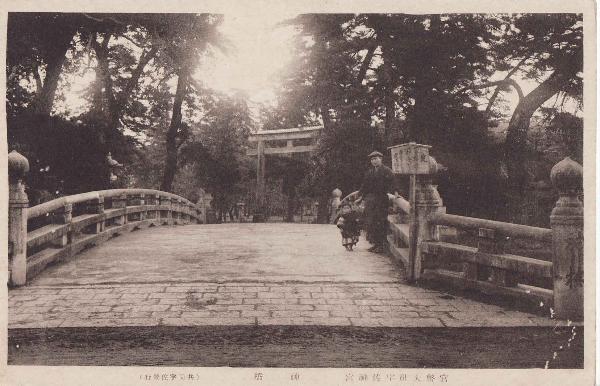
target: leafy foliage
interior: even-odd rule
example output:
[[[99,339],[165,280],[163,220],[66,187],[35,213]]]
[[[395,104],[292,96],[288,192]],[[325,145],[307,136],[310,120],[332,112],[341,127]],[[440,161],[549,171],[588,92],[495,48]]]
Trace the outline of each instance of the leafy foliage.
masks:
[[[245,155],[247,134],[254,129],[268,130],[323,124],[318,151],[311,157],[269,158],[267,174],[271,191],[280,189],[288,198],[288,209],[307,198],[320,200],[321,222],[331,190],[339,187],[346,194],[359,187],[369,152],[412,140],[432,146],[432,155],[449,169],[440,178],[440,191],[450,212],[524,222],[538,221],[513,216],[543,194],[540,187],[548,185],[547,168],[566,154],[581,160],[583,142],[582,99],[583,79],[582,14],[446,14],[418,15],[396,14],[303,14],[283,23],[296,27],[293,62],[281,74],[277,107],[263,108],[254,120],[246,95],[227,96],[207,89],[193,78],[205,57],[216,50],[228,51],[231,47],[218,30],[223,16],[207,14],[10,13],[8,19],[7,72],[7,115],[9,146],[23,152],[33,164],[28,186],[31,192],[71,193],[108,187],[107,152],[126,166],[120,171],[119,186],[159,187],[193,197],[201,187],[213,193],[215,205],[223,212],[240,199],[252,203],[255,174],[254,161]],[[74,91],[73,77],[93,79],[82,95],[86,102],[81,110],[64,102]],[[513,89],[520,99],[516,107],[506,107]],[[524,82],[535,83],[532,92],[524,93]],[[506,135],[495,128],[497,124],[507,126]]]

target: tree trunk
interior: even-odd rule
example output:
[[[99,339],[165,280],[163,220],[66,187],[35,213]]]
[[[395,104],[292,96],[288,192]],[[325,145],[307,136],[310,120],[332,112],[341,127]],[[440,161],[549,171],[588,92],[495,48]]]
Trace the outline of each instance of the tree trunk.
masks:
[[[322,103],[320,109],[320,111],[323,123],[325,133],[326,132],[331,132],[331,120],[329,112],[329,107],[326,103]]]
[[[508,200],[508,214],[510,221],[517,222],[521,222],[519,219],[522,213],[521,206],[522,199],[528,180],[528,174],[526,164],[528,151],[527,142],[527,137],[531,118],[537,109],[566,85],[574,74],[568,75],[557,70],[552,75],[532,91],[521,99],[514,111],[508,126],[504,147],[504,157],[508,178],[507,184]]]
[[[390,55],[389,50],[386,46],[382,45],[382,49],[384,62],[383,64],[384,68],[384,93],[385,115],[384,130],[383,137],[385,145],[387,146],[388,136],[392,133],[395,116],[395,104],[393,90],[394,89],[393,82],[391,58]]]
[[[377,46],[373,44],[373,45],[369,47],[362,63],[358,74],[355,82],[356,86],[357,87],[361,87],[362,83],[366,76],[366,74],[370,66],[370,64],[373,58]]]
[[[390,135],[393,131],[393,125],[395,117],[395,108],[393,99],[393,94],[387,90],[387,86],[386,85],[385,106],[385,113],[386,117],[384,127],[384,131],[383,136],[386,147],[388,144],[388,139]]]
[[[45,57],[46,69],[45,68],[46,75],[42,87],[33,104],[33,108],[35,113],[46,115],[50,115],[53,105],[58,83],[67,51],[73,38],[77,31],[77,28],[72,26],[66,26],[59,38],[56,40],[52,50],[48,50],[49,54]]]
[[[317,218],[316,222],[320,224],[325,224],[329,223],[329,211],[330,195],[327,191],[319,197],[318,203],[319,203],[317,214]]]
[[[425,90],[425,82],[421,79],[420,74],[416,74],[414,84],[414,104],[412,110],[412,116],[408,119],[409,123],[409,141],[414,141],[423,144],[428,144],[429,133],[428,122],[428,115],[426,111],[427,103],[427,94]]]
[[[325,189],[320,195],[318,201],[319,204],[316,215],[316,223],[324,224],[328,222],[328,214],[329,192],[328,188],[324,188]],[[331,135],[333,130],[332,125],[331,119],[329,113],[329,107],[326,103],[322,103],[320,107],[321,116],[322,116],[324,131],[323,129],[325,135]],[[323,187],[321,184],[321,189]]]
[[[103,104],[104,106],[103,97],[103,70],[98,65],[95,70],[96,76],[96,80],[93,84],[92,97],[93,102],[91,108],[92,111],[99,116],[103,115]],[[102,138],[101,141],[103,143],[106,141]],[[105,136],[102,133],[102,137]]]
[[[295,203],[296,199],[295,194],[291,193],[287,195],[287,206],[286,221],[289,222],[294,222]]]
[[[100,91],[104,86],[104,96],[99,95],[95,95],[95,99],[99,97],[103,103],[96,107],[97,111],[103,111],[108,121],[108,125],[101,141],[106,142],[110,148],[117,137],[121,116],[128,99],[139,80],[144,68],[157,53],[158,48],[154,47],[147,53],[143,52],[140,57],[138,64],[132,72],[131,76],[120,94],[115,96],[113,84],[109,69],[108,52],[108,43],[111,35],[106,35],[101,44],[97,43],[95,39],[92,41],[98,62],[97,76],[98,76]]]
[[[187,68],[181,68],[178,72],[178,80],[176,92],[173,105],[173,109],[170,126],[166,135],[166,153],[167,151],[166,163],[161,186],[161,190],[169,192],[173,190],[173,183],[177,169],[178,148],[177,143],[178,132],[182,122],[182,104],[186,94],[189,74]]]
[[[100,89],[105,91],[100,91],[102,95],[95,95],[95,98],[101,97],[101,106],[96,106],[96,110],[103,113],[107,121],[107,125],[102,127],[105,129],[100,134],[100,143],[104,145],[109,149],[112,149],[117,136],[116,129],[118,126],[118,117],[115,118],[115,113],[116,103],[114,95],[112,78],[109,70],[108,49],[108,45],[111,35],[106,33],[101,43],[98,43],[95,36],[92,39],[92,45],[96,54],[98,64],[96,73],[98,77],[98,81]]]
[[[122,92],[119,94],[117,107],[122,110],[128,99],[133,90],[137,84],[142,74],[144,69],[149,62],[155,57],[158,51],[158,47],[154,46],[149,52],[143,52],[140,57],[138,64],[132,72],[131,76]]]

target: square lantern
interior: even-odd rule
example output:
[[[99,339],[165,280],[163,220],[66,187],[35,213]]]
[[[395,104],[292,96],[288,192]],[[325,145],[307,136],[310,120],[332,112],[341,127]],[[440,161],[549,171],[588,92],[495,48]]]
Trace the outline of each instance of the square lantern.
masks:
[[[417,144],[411,141],[411,143],[403,144],[390,147],[392,163],[392,171],[397,174],[429,174],[430,167],[428,158],[430,145]]]

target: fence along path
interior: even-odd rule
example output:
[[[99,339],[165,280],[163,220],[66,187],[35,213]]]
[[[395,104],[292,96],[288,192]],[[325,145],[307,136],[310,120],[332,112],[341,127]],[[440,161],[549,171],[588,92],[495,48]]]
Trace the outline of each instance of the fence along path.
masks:
[[[582,166],[568,157],[556,164],[551,171],[551,181],[559,193],[559,198],[550,216],[551,229],[541,228],[448,214],[432,178],[440,169],[436,161],[428,154],[424,159],[429,172],[417,176],[415,189],[409,201],[397,196],[392,200],[397,213],[389,216],[389,230],[388,243],[392,255],[406,267],[409,280],[415,282],[431,280],[444,283],[452,288],[471,289],[489,294],[510,297],[545,305],[559,318],[583,321],[583,205],[580,197],[582,190]],[[508,247],[513,240],[529,240],[546,246],[552,252],[550,261],[512,253]],[[469,244],[460,236],[469,232],[474,233]]]
[[[28,201],[22,181],[28,170],[28,161],[14,150],[8,156],[10,185],[9,204],[9,284],[15,286],[22,285],[38,274],[48,265],[71,257],[91,246],[99,244],[117,235],[146,227],[196,223],[200,217],[200,213],[194,204],[186,199],[171,193],[147,189],[119,189],[96,191],[63,197],[29,208]]]

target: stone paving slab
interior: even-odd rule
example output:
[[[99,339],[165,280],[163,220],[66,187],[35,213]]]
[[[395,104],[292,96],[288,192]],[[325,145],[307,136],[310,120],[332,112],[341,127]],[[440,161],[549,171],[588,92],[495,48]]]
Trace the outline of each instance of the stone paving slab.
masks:
[[[564,326],[570,323],[464,299],[436,291],[393,282],[325,283],[237,282],[201,283],[93,285],[65,286],[27,286],[9,291],[9,328],[96,327],[139,326],[280,325],[358,326],[365,327],[505,327],[528,326]]]
[[[403,270],[387,256],[367,252],[368,244],[362,239],[354,252],[347,252],[340,244],[340,233],[334,225],[282,224],[227,224],[223,225],[193,225],[155,228],[126,234],[83,252],[71,260],[48,268],[26,286],[9,290],[9,328],[100,327],[143,326],[228,326],[295,325],[385,327],[466,327],[555,326],[565,323],[445,294],[434,290],[407,285],[403,280]]]
[[[82,252],[70,262],[49,267],[31,282],[35,285],[78,285],[85,284],[153,282],[157,283],[238,281],[245,282],[282,281],[317,282],[338,281],[361,282],[387,282],[402,279],[404,273],[386,256],[366,252],[369,245],[362,237],[354,252],[348,252],[342,247],[340,232],[333,224],[239,223],[222,224],[171,226],[162,226],[125,234]]]

